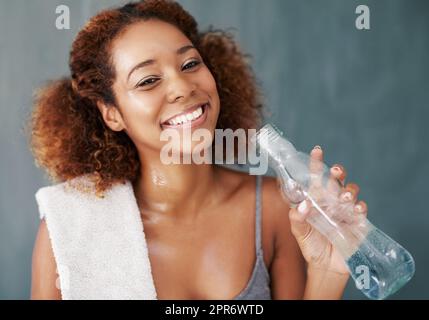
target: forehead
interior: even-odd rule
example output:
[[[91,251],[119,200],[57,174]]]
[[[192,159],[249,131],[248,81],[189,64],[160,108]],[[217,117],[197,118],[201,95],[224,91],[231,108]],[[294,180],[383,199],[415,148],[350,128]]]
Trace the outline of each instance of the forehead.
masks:
[[[125,72],[134,66],[135,64],[147,59],[156,59],[158,54],[163,53],[174,53],[179,47],[188,44],[192,43],[177,27],[165,22],[157,20],[149,20],[135,23],[126,29],[113,43],[111,49],[111,53],[116,70],[119,73]]]

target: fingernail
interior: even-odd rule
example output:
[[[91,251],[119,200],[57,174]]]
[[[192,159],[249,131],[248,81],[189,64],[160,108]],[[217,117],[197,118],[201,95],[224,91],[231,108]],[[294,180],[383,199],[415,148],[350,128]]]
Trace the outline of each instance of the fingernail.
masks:
[[[305,200],[304,201],[300,203],[298,207],[298,211],[301,213],[305,213],[307,208],[307,204]]]
[[[362,206],[359,204],[355,206],[356,210],[358,211],[362,211]]]
[[[313,149],[320,149],[321,150],[322,149],[320,145],[316,145],[316,147],[315,145]]]
[[[341,168],[337,166],[333,166],[332,169],[337,172],[339,172],[337,173],[341,172]]]
[[[350,201],[352,198],[352,194],[349,192],[347,192],[343,194],[342,199],[346,201]]]

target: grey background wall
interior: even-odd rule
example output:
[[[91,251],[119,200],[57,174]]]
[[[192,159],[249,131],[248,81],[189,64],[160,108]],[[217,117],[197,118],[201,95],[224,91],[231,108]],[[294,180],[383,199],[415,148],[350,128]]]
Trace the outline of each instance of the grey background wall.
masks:
[[[370,220],[408,249],[416,260],[416,274],[410,283],[391,299],[428,298],[429,240],[428,184],[429,94],[429,2],[424,0],[397,0],[393,1],[293,0],[180,0],[181,4],[193,14],[203,29],[211,24],[223,28],[231,27],[242,48],[253,56],[252,65],[265,93],[266,103],[272,114],[270,120],[279,126],[300,149],[308,151],[317,143],[324,147],[326,163],[342,163],[349,172],[349,180],[360,184],[362,198],[368,202]],[[32,247],[39,221],[34,194],[38,188],[49,183],[44,174],[35,167],[22,130],[24,122],[31,108],[32,92],[46,80],[68,74],[67,66],[68,54],[73,37],[87,19],[100,10],[125,1],[55,0],[0,0],[0,137],[1,141],[0,176],[0,299],[29,298]],[[371,14],[371,30],[360,31],[355,28],[355,7],[360,4],[368,4]],[[61,4],[69,5],[71,15],[71,30],[55,29],[55,7]],[[346,299],[365,299],[350,281],[345,294]]]

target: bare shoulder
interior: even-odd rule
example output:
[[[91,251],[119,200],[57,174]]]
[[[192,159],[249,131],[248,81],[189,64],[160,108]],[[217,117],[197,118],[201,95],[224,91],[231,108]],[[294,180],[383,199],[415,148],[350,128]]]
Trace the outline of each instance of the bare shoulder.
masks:
[[[264,202],[263,209],[272,231],[273,241],[273,255],[270,268],[271,282],[272,299],[301,299],[304,293],[305,281],[305,262],[295,238],[292,233],[289,217],[290,201],[282,195],[277,179],[273,177],[264,177],[264,194],[263,198]]]
[[[273,241],[272,246],[274,243],[276,232],[284,232],[289,226],[288,212],[290,207],[288,201],[282,196],[276,177],[264,176],[262,180],[262,205],[263,233]],[[254,197],[255,183],[256,177],[251,175],[247,172],[237,171],[222,167],[219,167],[219,172],[222,177],[222,186],[231,193],[234,189],[239,194],[241,203]]]
[[[264,176],[262,186],[262,238],[264,253],[264,259],[268,267],[271,279],[271,294],[273,299],[301,299],[304,293],[306,274],[305,261],[296,240],[291,231],[291,227],[289,218],[290,202],[287,198],[282,195],[278,181],[276,177]],[[254,185],[255,177],[244,173],[245,177],[241,177],[246,189],[254,189]]]
[[[290,204],[288,200],[282,196],[281,192],[280,187],[276,178],[269,176],[264,176],[262,180],[262,195],[263,215],[265,219],[269,224],[274,223],[274,224],[280,221],[284,221],[288,222],[288,215]],[[246,191],[251,191],[252,196],[255,189],[255,181],[256,177],[248,174],[247,172],[233,172],[232,174],[236,176],[236,180],[240,182],[241,188],[246,189]]]
[[[290,234],[290,227],[288,215],[289,211],[289,202],[282,196],[276,177],[264,176],[262,180],[262,227],[263,245],[264,253],[267,258],[267,264],[270,265],[275,252],[276,239],[278,234]],[[220,168],[219,172],[222,177],[222,187],[230,193],[234,192],[239,200],[240,205],[245,205],[254,199],[255,187],[255,181],[256,177],[246,172],[237,171],[226,168]],[[252,214],[254,212],[249,210]]]
[[[56,285],[57,279],[56,264],[52,248],[46,221],[43,219],[40,224],[37,234],[33,251],[32,266],[31,299],[44,299],[57,300],[61,299],[61,293]]]
[[[288,215],[290,207],[290,202],[286,198],[282,196],[281,192],[280,187],[276,178],[268,176],[264,176],[263,181],[263,199],[264,207],[263,205],[264,212],[273,224],[277,225],[279,222],[285,222],[286,226],[289,225],[289,220]],[[283,223],[282,226],[285,227]]]
[[[280,187],[276,178],[268,176],[264,176],[262,185],[263,185],[262,207],[263,213],[263,218],[265,225],[265,230],[269,233],[272,240],[272,252],[271,267],[273,262],[279,254],[282,246],[285,242],[290,242],[294,241],[290,226],[289,217],[290,203],[281,193]]]

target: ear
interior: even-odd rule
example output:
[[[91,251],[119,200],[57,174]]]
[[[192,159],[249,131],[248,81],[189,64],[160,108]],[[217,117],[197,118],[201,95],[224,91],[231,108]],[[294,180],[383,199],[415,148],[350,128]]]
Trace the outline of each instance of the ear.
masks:
[[[112,105],[108,105],[105,103],[101,101],[97,101],[97,106],[100,111],[101,114],[105,123],[108,127],[114,131],[121,131],[125,129],[126,127],[123,119],[121,114],[118,109],[118,108]]]

